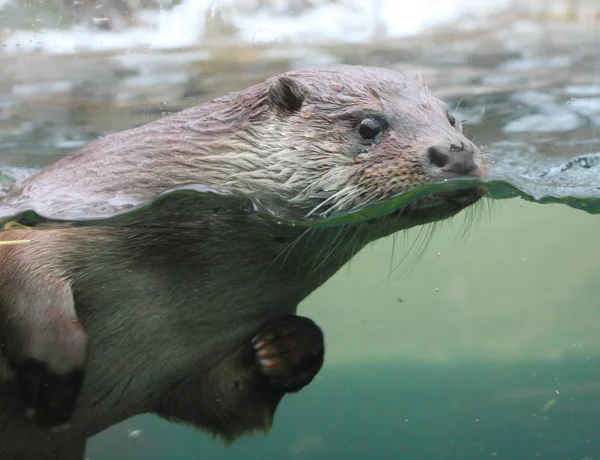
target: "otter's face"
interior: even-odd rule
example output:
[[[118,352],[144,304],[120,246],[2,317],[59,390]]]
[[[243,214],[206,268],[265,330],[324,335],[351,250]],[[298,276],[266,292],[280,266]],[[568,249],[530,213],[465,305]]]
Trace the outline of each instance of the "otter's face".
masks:
[[[447,105],[432,95],[420,78],[385,69],[355,66],[337,65],[287,73],[271,81],[269,101],[274,110],[281,141],[277,148],[296,159],[292,170],[304,176],[295,180],[292,174],[289,183],[303,184],[287,198],[295,204],[306,206],[312,216],[325,216],[337,211],[388,199],[398,193],[429,183],[457,177],[485,177],[487,170],[482,153],[463,133],[461,124],[449,111]],[[427,197],[398,212],[416,220],[431,221],[450,216],[478,200],[485,193],[481,187],[467,190],[443,193]]]

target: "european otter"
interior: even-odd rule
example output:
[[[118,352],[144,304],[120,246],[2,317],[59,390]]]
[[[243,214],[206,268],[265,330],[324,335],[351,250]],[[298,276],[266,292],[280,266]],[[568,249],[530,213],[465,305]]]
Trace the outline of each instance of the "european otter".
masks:
[[[66,227],[49,224],[30,229],[15,229],[0,231],[0,240],[31,240],[27,245],[0,246],[0,318],[6,374],[18,383],[6,383],[0,395],[0,459],[82,459],[87,438],[135,414],[150,413],[203,428],[229,441],[245,433],[269,428],[278,403],[285,393],[299,390],[317,374],[323,361],[323,339],[320,329],[310,320],[295,315],[298,304],[331,276],[369,242],[406,228],[450,217],[483,196],[481,187],[435,195],[383,217],[341,228],[304,229],[261,218],[259,214],[226,210],[197,217],[192,212],[117,226]],[[9,208],[31,203],[55,217],[79,207],[95,207],[119,196],[143,201],[179,184],[196,183],[248,196],[267,193],[297,211],[318,216],[387,198],[417,185],[463,175],[481,178],[487,171],[481,151],[463,135],[462,128],[443,102],[431,95],[420,78],[380,68],[338,65],[291,71],[241,91],[130,130],[106,136],[23,181],[0,200],[0,207]],[[46,430],[70,420],[70,428],[59,432]],[[35,421],[25,417],[25,407],[35,410]]]

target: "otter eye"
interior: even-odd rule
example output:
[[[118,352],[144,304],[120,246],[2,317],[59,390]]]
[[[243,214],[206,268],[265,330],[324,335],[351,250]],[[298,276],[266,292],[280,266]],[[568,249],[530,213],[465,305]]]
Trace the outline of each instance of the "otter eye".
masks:
[[[382,130],[381,125],[378,121],[373,118],[366,118],[361,121],[359,126],[358,131],[361,137],[368,140],[371,140],[378,136]]]
[[[456,120],[454,116],[450,113],[448,113],[447,116],[449,122],[451,126],[455,127],[456,125]]]

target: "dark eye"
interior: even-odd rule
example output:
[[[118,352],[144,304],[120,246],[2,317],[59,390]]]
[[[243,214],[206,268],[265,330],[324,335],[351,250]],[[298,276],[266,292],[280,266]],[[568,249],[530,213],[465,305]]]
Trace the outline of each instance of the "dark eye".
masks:
[[[378,121],[373,118],[366,118],[361,121],[359,126],[358,131],[361,137],[368,140],[371,140],[375,138],[380,134],[382,129],[381,125]]]
[[[448,113],[447,116],[448,120],[451,125],[451,126],[455,127],[456,123],[456,120],[454,116],[450,113]]]

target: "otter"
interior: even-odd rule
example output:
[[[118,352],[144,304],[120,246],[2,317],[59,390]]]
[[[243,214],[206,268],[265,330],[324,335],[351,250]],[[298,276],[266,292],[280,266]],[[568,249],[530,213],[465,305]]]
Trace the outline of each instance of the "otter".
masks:
[[[158,218],[143,216],[124,225],[72,226],[49,221],[36,226],[10,226],[0,232],[0,241],[29,240],[28,244],[0,245],[0,370],[5,378],[0,387],[0,458],[82,460],[87,438],[134,415],[147,413],[203,429],[228,442],[255,431],[268,431],[281,398],[308,385],[324,364],[324,334],[312,320],[296,314],[299,303],[332,276],[369,242],[402,230],[451,217],[478,201],[486,191],[479,185],[466,189],[433,194],[384,216],[337,227],[304,228],[235,208],[197,215],[192,208]],[[332,65],[290,71],[240,91],[159,119],[148,124],[102,137],[15,185],[0,201],[2,209],[17,209],[32,202],[56,217],[79,208],[91,208],[123,196],[144,202],[179,184],[198,184],[244,196],[269,195],[290,210],[318,218],[383,200],[418,186],[460,176],[479,178],[488,174],[482,151],[463,134],[461,122],[451,114],[447,105],[430,93],[421,77],[382,68],[345,65]]]

